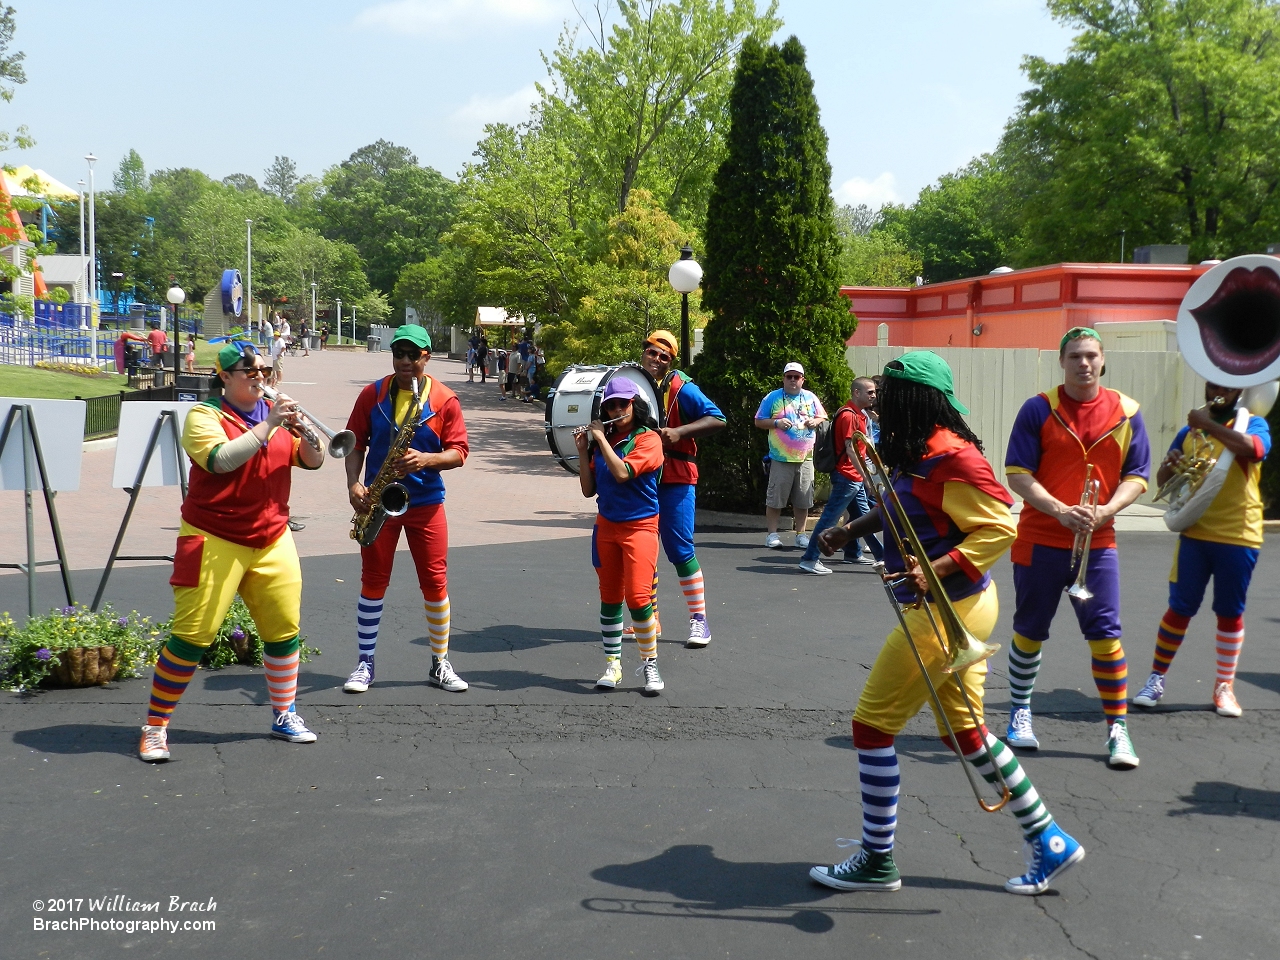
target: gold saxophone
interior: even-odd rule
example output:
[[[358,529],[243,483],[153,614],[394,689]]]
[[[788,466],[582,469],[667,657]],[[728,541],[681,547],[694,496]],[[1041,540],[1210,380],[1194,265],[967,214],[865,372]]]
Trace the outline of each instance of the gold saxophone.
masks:
[[[408,510],[409,496],[407,488],[397,479],[393,464],[408,451],[421,421],[422,407],[418,382],[416,376],[412,382],[413,401],[402,425],[393,441],[377,474],[368,488],[367,495],[372,505],[367,512],[356,512],[351,521],[354,526],[349,535],[364,548],[373,544],[388,516],[400,516]]]

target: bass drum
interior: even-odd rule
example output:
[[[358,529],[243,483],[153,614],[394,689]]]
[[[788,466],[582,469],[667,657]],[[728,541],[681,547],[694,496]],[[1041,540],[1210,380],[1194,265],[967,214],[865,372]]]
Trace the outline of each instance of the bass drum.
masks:
[[[628,362],[616,366],[594,365],[572,365],[566,368],[551,390],[546,402],[545,429],[550,449],[557,462],[574,475],[579,473],[577,448],[573,434],[575,428],[584,427],[600,416],[600,407],[605,388],[609,381],[617,377],[629,379],[639,387],[639,396],[646,401],[655,420],[661,425],[662,413],[659,407],[657,388],[653,379],[639,364]]]

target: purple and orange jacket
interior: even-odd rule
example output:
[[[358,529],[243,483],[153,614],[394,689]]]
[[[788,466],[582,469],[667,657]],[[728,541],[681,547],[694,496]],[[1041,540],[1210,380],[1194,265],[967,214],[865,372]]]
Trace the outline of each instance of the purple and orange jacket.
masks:
[[[1087,448],[1059,413],[1061,385],[1025,401],[1017,417],[1007,447],[1005,474],[1032,474],[1052,496],[1067,505],[1079,504],[1089,463],[1094,465],[1093,479],[1100,481],[1099,503],[1108,503],[1121,482],[1134,481],[1146,487],[1150,472],[1150,444],[1137,402],[1118,391],[1102,388],[1100,399],[1106,408],[1098,413],[1112,426]],[[1013,562],[1028,566],[1033,545],[1072,549],[1075,534],[1056,519],[1024,502],[1012,555]],[[1090,549],[1115,547],[1114,523],[1109,521],[1093,532]]]
[[[996,478],[989,462],[978,448],[949,430],[937,428],[928,443],[924,458],[908,470],[894,470],[892,485],[930,561],[949,555],[961,568],[941,582],[949,598],[954,601],[979,593],[991,583],[988,571],[1011,545],[1016,532],[1010,509],[1014,499]],[[890,520],[885,512],[885,566],[889,573],[903,572],[906,566],[888,526]],[[915,600],[914,589],[905,585],[895,588],[895,594],[904,604]]]

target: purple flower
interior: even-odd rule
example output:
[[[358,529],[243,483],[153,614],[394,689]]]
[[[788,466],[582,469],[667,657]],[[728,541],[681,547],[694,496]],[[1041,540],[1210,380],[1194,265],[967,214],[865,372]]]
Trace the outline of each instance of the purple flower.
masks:
[[[38,660],[45,661],[51,659],[51,651],[47,648],[42,647],[37,650],[35,655]]]
[[[75,607],[71,605],[67,605],[61,611],[64,616],[72,616],[75,612]]]
[[[245,639],[245,632],[240,627],[236,627],[230,634],[231,638],[238,641]]]
[[[128,626],[129,622],[128,617],[122,616],[115,621],[115,624],[119,627],[124,628]]]

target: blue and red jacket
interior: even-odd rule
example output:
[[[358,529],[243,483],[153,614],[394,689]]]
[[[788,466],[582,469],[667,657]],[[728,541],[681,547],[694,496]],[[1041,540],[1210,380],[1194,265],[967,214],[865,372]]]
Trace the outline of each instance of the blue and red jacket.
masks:
[[[399,430],[394,414],[398,389],[393,374],[366,386],[357,399],[347,426],[356,436],[358,449],[366,450],[364,484],[369,485],[382,467],[391,445]],[[454,392],[434,378],[428,378],[429,385],[424,398],[420,424],[410,445],[412,449],[430,453],[440,453],[447,449],[459,450],[464,460],[469,453],[468,438],[458,399]],[[409,492],[410,507],[444,503],[445,489],[440,470],[423,469],[399,479]]]
[[[660,394],[664,407],[664,426],[677,427],[710,416],[725,420],[723,413],[698,387],[681,372],[676,370],[667,377]],[[697,445],[693,438],[685,438],[671,446],[664,445],[665,462],[661,480],[661,484],[696,484],[698,479],[698,469],[696,461]]]

